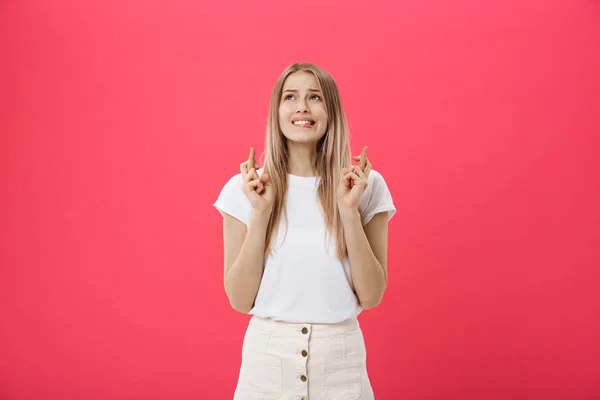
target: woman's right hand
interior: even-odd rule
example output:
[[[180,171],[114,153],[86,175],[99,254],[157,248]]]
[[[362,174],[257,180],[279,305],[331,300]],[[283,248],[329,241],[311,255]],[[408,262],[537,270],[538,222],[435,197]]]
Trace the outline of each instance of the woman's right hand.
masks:
[[[258,167],[255,158],[255,149],[251,147],[250,152],[249,159],[240,165],[241,174],[243,179],[243,191],[250,202],[254,211],[262,214],[271,212],[274,198],[273,189],[268,174],[264,174],[259,177],[257,171]]]

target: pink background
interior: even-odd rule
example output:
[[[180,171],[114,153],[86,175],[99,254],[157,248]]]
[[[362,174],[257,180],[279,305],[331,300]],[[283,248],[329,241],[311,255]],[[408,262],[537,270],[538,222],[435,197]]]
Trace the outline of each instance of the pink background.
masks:
[[[292,61],[313,61],[328,70],[337,80],[352,129],[354,154],[369,144],[371,162],[385,176],[399,211],[390,226],[389,285],[382,305],[360,317],[367,341],[369,371],[378,400],[600,399],[600,189],[597,156],[600,145],[600,4],[597,0],[407,1],[215,1],[23,1],[0,2],[0,400],[59,399],[230,399],[236,382],[242,338],[248,317],[231,311],[223,289],[221,217],[212,204],[226,180],[237,172],[251,145],[262,152],[270,91],[279,73]]]

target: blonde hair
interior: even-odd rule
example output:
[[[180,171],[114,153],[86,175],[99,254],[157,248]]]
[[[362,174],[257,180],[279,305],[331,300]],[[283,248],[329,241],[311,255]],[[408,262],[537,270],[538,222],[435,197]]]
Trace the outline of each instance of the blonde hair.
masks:
[[[302,71],[311,73],[316,77],[322,93],[327,115],[327,131],[317,144],[316,172],[321,178],[318,188],[318,196],[325,218],[327,237],[335,239],[337,257],[341,260],[346,256],[347,250],[343,227],[337,206],[337,190],[342,168],[351,166],[351,155],[348,128],[337,85],[331,76],[325,70],[311,63],[294,63],[286,68],[279,77],[272,91],[266,136],[266,155],[264,167],[264,172],[269,174],[274,195],[273,211],[267,229],[265,252],[270,253],[273,249],[274,240],[277,236],[277,230],[283,213],[287,223],[287,212],[285,208],[288,183],[288,163],[287,140],[283,134],[279,122],[279,109],[284,83],[288,76],[295,72]]]

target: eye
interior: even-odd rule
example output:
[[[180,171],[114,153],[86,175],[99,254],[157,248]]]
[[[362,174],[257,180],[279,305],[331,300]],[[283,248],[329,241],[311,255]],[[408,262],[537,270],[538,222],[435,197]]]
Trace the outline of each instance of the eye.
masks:
[[[284,100],[291,100],[294,96],[293,94],[289,94],[284,96]]]
[[[312,100],[321,100],[321,96],[319,95],[315,95],[317,94],[313,95],[309,98]]]

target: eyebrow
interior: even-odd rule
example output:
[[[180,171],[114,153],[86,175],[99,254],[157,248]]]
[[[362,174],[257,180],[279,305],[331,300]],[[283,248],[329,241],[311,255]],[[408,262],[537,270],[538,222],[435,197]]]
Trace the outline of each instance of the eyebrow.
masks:
[[[283,90],[283,92],[298,92],[298,90],[294,89],[287,89]],[[320,89],[311,89],[313,88],[309,89],[309,91],[321,92],[320,91]]]

